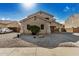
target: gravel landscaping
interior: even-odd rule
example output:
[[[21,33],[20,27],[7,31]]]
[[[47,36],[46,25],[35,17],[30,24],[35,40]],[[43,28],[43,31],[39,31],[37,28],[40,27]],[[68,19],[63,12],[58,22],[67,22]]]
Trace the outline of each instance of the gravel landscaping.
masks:
[[[54,33],[49,35],[45,35],[42,37],[38,36],[34,36],[36,37],[35,39],[33,35],[21,35],[21,39],[25,40],[26,41],[34,44],[42,47],[51,47],[49,48],[54,47],[60,46],[59,45],[60,43],[71,42],[75,43],[79,41],[79,36],[73,35],[73,33]],[[77,45],[78,47],[78,42]],[[70,45],[69,44],[69,46],[70,46]]]
[[[79,33],[73,33],[73,35],[79,36]]]
[[[77,47],[79,45],[79,36],[73,35],[72,33],[54,33],[49,35],[39,35],[39,36],[33,36],[33,35],[21,35],[20,38],[16,38],[16,37],[18,33],[7,33],[7,34],[0,34],[0,47],[37,47],[38,46],[38,47],[48,47],[51,48],[51,47],[56,47],[59,46],[59,43],[60,45],[63,46],[62,44],[60,44],[60,43],[64,43],[64,42],[72,42],[77,44]],[[66,44],[66,43],[65,43]],[[70,44],[70,43],[69,43]],[[67,46],[67,45],[66,46]],[[69,45],[70,46],[70,45]]]

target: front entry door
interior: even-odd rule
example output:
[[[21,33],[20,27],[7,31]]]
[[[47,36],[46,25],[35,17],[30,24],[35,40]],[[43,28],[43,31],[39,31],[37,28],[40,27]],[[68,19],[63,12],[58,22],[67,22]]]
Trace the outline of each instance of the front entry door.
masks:
[[[51,33],[55,32],[55,30],[56,26],[50,26],[51,32]]]

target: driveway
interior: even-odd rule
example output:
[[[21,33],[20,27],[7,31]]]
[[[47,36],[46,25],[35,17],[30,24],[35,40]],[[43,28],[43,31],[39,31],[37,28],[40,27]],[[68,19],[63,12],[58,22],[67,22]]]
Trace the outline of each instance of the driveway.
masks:
[[[18,33],[9,33],[5,34],[0,34],[0,47],[2,48],[7,47],[5,48],[10,47],[49,47],[47,48],[57,47],[58,45],[59,44],[65,42],[75,42],[79,41],[79,36],[75,35],[72,34],[74,33],[55,33],[48,35],[44,35],[43,37],[39,36],[27,35],[21,35],[20,38],[16,38],[16,37]],[[37,38],[34,38],[35,37]]]
[[[34,47],[35,45],[29,42],[23,40],[19,38],[17,38],[17,34],[19,33],[8,33],[4,34],[0,34],[0,48],[4,48],[17,47],[29,47],[33,45]]]

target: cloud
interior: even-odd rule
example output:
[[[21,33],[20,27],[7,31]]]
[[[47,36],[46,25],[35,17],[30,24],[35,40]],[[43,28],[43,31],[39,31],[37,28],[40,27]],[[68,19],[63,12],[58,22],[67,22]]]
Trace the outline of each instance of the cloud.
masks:
[[[57,20],[55,21],[61,24],[64,24],[65,21],[58,18],[59,17],[53,17]]]
[[[57,20],[55,21],[61,24],[64,24],[65,21],[63,20]]]
[[[1,18],[1,20],[5,20],[5,18]]]
[[[70,8],[71,7],[67,6],[64,8],[64,12],[66,12],[70,10]]]
[[[66,8],[68,11],[70,9],[67,5]]]
[[[6,18],[2,17],[1,19],[0,17],[0,20],[5,20],[16,21],[20,21],[17,19]]]
[[[54,17],[54,19],[60,19],[58,17]]]
[[[10,20],[10,18],[6,18],[2,17],[1,19],[0,17],[0,20]]]

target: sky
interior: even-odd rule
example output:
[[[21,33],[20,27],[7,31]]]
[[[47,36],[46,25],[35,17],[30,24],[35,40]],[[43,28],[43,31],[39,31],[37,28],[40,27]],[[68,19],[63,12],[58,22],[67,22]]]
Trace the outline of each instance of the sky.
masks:
[[[54,15],[54,17],[55,17],[57,22],[63,23],[64,21],[68,19],[68,17],[74,14],[79,13],[79,4],[77,3],[0,3],[0,20],[12,20],[13,21],[18,20],[16,21],[21,20],[25,18],[33,13],[34,13],[41,10],[42,11],[44,11],[52,15]]]

